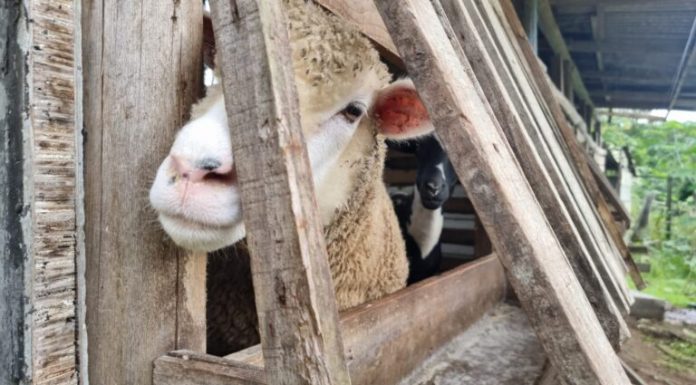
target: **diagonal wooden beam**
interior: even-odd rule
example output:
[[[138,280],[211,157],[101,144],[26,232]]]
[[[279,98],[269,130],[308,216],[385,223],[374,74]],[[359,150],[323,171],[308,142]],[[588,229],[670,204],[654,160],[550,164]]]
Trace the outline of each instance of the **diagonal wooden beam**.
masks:
[[[302,134],[286,20],[281,2],[256,0],[222,0],[211,2],[214,28],[221,57],[222,81],[244,212],[262,345],[268,382],[274,384],[335,384],[350,384],[338,322],[337,308],[329,269],[325,242],[316,207],[311,172]]]
[[[518,166],[509,144],[496,127],[488,104],[466,63],[461,63],[429,0],[388,1],[380,0],[376,4],[417,88],[427,107],[438,134],[487,231],[505,269],[506,273],[550,359],[566,383],[573,385],[606,384],[630,384],[585,295],[524,175]]]

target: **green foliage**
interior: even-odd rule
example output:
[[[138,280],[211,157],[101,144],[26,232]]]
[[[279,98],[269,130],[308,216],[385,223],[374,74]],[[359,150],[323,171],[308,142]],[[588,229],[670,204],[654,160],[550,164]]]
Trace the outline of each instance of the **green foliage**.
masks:
[[[617,119],[611,124],[605,124],[603,128],[603,137],[610,150],[616,154],[626,146],[632,154],[637,175],[632,188],[633,218],[637,218],[647,193],[657,194],[651,209],[648,229],[644,233],[643,243],[649,246],[649,256],[640,258],[651,264],[651,272],[643,275],[648,284],[647,292],[682,306],[696,302],[696,123],[684,124],[676,122],[668,122],[657,124],[640,124],[628,119]],[[667,236],[667,222],[669,216],[667,212],[668,178],[672,179],[671,235]]]

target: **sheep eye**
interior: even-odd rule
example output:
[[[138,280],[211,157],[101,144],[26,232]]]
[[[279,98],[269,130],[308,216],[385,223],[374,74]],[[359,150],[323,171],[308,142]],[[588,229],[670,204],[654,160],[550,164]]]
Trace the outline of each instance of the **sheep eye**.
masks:
[[[364,114],[365,110],[364,106],[358,103],[350,103],[339,113],[344,116],[346,120],[353,124],[355,122]]]

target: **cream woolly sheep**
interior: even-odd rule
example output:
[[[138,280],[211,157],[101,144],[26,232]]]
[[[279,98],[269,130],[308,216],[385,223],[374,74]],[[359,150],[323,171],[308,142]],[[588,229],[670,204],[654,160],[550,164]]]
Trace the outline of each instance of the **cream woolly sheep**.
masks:
[[[344,309],[380,297],[404,287],[408,273],[408,265],[398,223],[382,179],[385,151],[384,138],[400,139],[422,135],[432,130],[425,110],[410,82],[405,79],[388,85],[390,76],[368,39],[313,4],[298,0],[285,1],[287,8],[293,65],[299,99],[301,121],[313,175],[320,216],[324,227],[332,276],[339,308]],[[220,88],[214,88],[192,111],[193,118],[179,133],[168,156],[161,165],[150,193],[151,204],[157,210],[162,226],[177,244],[188,249],[210,251],[237,244],[221,253],[227,256],[211,258],[209,265],[208,312],[210,350],[214,353],[225,353],[256,342],[254,302],[250,279],[248,256],[242,241],[245,233],[223,98]]]

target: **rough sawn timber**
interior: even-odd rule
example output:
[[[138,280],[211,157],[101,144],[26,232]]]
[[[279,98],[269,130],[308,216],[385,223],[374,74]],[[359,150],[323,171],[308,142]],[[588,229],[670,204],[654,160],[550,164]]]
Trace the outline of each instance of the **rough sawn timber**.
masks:
[[[75,22],[80,13],[73,0],[33,0],[29,1],[4,1],[0,6],[0,298],[0,384],[78,384],[77,338],[77,295],[78,213],[81,203],[78,197],[81,191],[79,149],[82,144],[81,125],[77,115],[79,64],[76,60],[79,36]]]
[[[501,301],[505,294],[506,282],[502,266],[494,254],[480,259],[419,283],[375,301],[358,306],[341,314],[341,325],[352,385],[389,385],[398,383],[429,355],[477,321],[489,310]],[[224,359],[187,352],[174,352],[157,360],[155,364],[155,385],[185,384],[194,385],[247,383],[266,383],[263,374],[263,359],[260,346],[255,346],[227,356]]]
[[[85,219],[87,315],[90,384],[151,384],[153,360],[172,349],[205,350],[205,255],[187,255],[175,246],[158,226],[154,211],[149,207],[147,191],[158,166],[167,153],[177,131],[187,120],[191,104],[199,97],[202,85],[201,76],[202,9],[200,1],[152,1],[82,0],[85,133]]]
[[[284,12],[281,1],[239,0],[211,2],[212,14],[218,50],[221,58],[222,80],[247,234],[261,339],[268,381],[273,384],[350,384],[339,327],[337,310],[322,229],[317,212],[310,167],[299,120],[299,110]]]
[[[610,342],[618,350],[622,332],[628,333],[628,329],[616,307],[609,296],[605,294],[606,288],[581,237],[575,223],[580,222],[578,210],[572,193],[566,189],[566,183],[556,164],[556,155],[546,145],[542,132],[525,101],[537,99],[523,97],[511,73],[507,71],[507,64],[496,47],[473,3],[464,4],[456,0],[432,0],[437,9],[442,2],[444,15],[440,14],[443,25],[449,25],[448,19],[452,21],[450,38],[456,48],[461,43],[465,55],[460,55],[460,61],[468,61],[487,98],[503,132],[509,141],[517,159],[539,201],[544,203],[542,208],[562,247]],[[543,116],[537,122],[547,123]],[[467,36],[461,40],[456,36]]]
[[[511,3],[507,1],[501,1],[502,11],[512,30],[512,37],[518,40],[518,44],[533,76],[544,100],[548,106],[556,124],[574,162],[586,188],[593,199],[602,220],[611,239],[628,265],[631,277],[638,288],[644,288],[645,284],[636,268],[629,250],[614,220],[608,204],[603,196],[590,168],[591,159],[581,148],[556,99],[547,78],[546,74],[539,63],[536,56],[528,44],[523,44],[524,36],[524,30]]]
[[[551,361],[568,385],[630,384],[623,370],[563,252],[512,152],[490,115],[490,106],[479,97],[476,81],[465,72],[432,6],[427,0],[411,0],[399,2],[380,0],[376,4],[422,98],[443,144],[491,239],[493,245],[506,269],[507,275]]]

